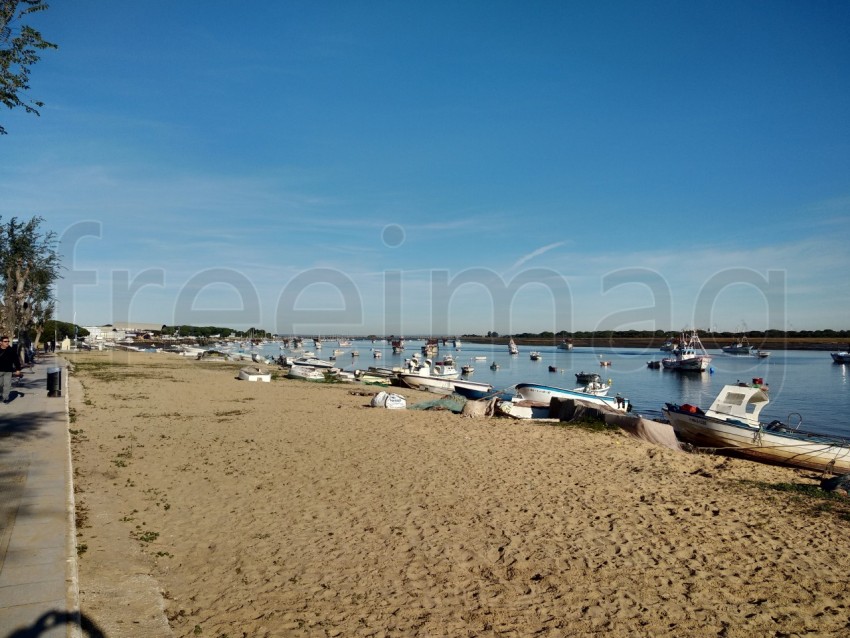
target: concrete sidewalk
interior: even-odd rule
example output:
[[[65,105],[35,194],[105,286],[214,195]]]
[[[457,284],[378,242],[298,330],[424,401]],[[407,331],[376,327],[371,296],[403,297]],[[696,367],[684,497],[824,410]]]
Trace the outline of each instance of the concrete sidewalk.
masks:
[[[4,638],[38,637],[43,638],[74,637],[82,635],[78,599],[73,483],[71,469],[68,410],[68,382],[66,362],[52,354],[40,358],[33,371],[25,370],[22,381],[14,386],[8,403],[0,403],[0,636]],[[61,368],[61,397],[48,397],[47,386],[48,368]],[[84,635],[102,635],[97,628],[87,627]]]

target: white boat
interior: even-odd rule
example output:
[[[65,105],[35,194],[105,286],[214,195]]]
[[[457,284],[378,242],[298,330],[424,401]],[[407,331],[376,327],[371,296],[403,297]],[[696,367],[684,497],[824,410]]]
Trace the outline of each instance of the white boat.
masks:
[[[336,370],[329,373],[328,378],[334,381],[340,382],[351,383],[355,382],[356,378],[355,374],[353,372],[341,370]]]
[[[712,359],[708,354],[701,342],[696,330],[693,330],[689,336],[683,333],[679,345],[672,353],[671,357],[662,358],[662,366],[666,369],[682,371],[697,371],[699,372],[707,370]]]
[[[850,363],[850,352],[846,351],[837,352],[831,353],[831,357],[835,363]]]
[[[404,340],[402,339],[398,339],[396,340],[392,340],[391,343],[393,354],[400,354],[404,351],[405,347]]]
[[[564,339],[559,345],[558,343],[557,349],[571,351],[573,350],[573,344],[571,340]]]
[[[600,382],[593,382],[593,384],[571,390],[547,385],[530,383],[521,383],[516,385],[516,396],[521,400],[542,404],[548,406],[553,398],[564,399],[577,399],[593,404],[604,405],[613,409],[627,412],[631,410],[631,405],[628,399],[620,396],[610,397],[598,393],[603,392],[607,393],[609,386]]]
[[[474,373],[475,369],[473,365],[468,364],[463,366],[462,367],[462,374],[465,375],[469,375]]]
[[[797,416],[796,427],[774,421],[766,425],[759,422],[759,415],[769,401],[769,394],[761,384],[746,385],[725,385],[710,407],[704,411],[693,405],[666,404],[662,411],[669,420],[680,440],[702,447],[712,448],[755,460],[838,474],[850,473],[850,439],[807,432],[799,429],[803,418],[798,414],[788,417]]]
[[[514,355],[518,354],[519,351],[517,346],[514,341],[511,337],[508,346],[509,354]]]
[[[247,366],[239,370],[238,377],[241,380],[245,380],[254,382],[258,381],[263,382],[271,382],[271,373],[268,372],[256,366]]]
[[[351,345],[351,341],[347,339],[339,339],[338,342],[338,346],[342,348],[345,347],[350,347]]]
[[[724,353],[736,355],[749,355],[751,352],[751,347],[746,336],[747,335],[742,335],[738,340],[731,344],[723,347],[721,349]]]
[[[460,350],[462,346],[462,342],[459,338],[455,337],[453,341],[453,347],[458,350]]]
[[[532,351],[531,353],[530,351],[530,359],[534,361],[537,361],[541,359],[541,355],[540,352],[536,351]]]
[[[314,367],[306,365],[293,365],[287,374],[288,378],[316,381],[325,381],[324,369]]]
[[[402,384],[410,388],[445,395],[456,393],[473,400],[481,399],[493,393],[493,386],[486,383],[474,382],[462,379],[450,379],[410,373],[402,373],[397,376]]]
[[[317,357],[301,356],[294,360],[293,364],[296,366],[301,366],[319,368],[330,368],[334,367],[334,363],[330,361],[318,359]]]
[[[382,351],[378,350],[374,350],[373,353],[373,357],[376,358],[382,358]]]
[[[487,360],[487,356],[485,355],[478,355],[480,356],[476,356],[472,357],[472,360],[479,361],[485,361]]]
[[[765,358],[769,357],[771,353],[768,351],[764,351],[759,349],[755,349],[751,351],[752,355],[758,358]]]

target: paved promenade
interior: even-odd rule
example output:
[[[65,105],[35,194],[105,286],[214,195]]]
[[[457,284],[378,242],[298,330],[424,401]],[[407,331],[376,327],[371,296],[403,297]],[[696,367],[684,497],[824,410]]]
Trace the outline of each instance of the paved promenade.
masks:
[[[52,355],[40,357],[33,371],[25,370],[23,379],[15,385],[7,403],[0,403],[0,638],[49,638],[103,635],[79,616],[73,495],[70,457],[66,362]],[[61,397],[48,397],[47,384],[48,368],[61,368]]]

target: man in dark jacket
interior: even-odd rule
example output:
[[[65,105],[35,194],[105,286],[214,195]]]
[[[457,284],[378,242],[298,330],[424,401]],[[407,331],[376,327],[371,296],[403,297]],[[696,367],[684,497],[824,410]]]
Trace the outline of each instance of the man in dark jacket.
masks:
[[[13,375],[17,376],[21,376],[21,364],[17,348],[11,345],[9,336],[3,335],[0,338],[0,398],[4,403],[8,401],[8,394],[11,392]]]

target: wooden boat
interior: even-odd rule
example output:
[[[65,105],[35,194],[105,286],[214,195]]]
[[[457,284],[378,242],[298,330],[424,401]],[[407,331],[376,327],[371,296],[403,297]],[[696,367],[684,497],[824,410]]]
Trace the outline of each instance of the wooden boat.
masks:
[[[769,401],[768,391],[760,384],[747,385],[725,385],[710,407],[704,411],[693,405],[666,404],[662,411],[672,425],[679,439],[699,447],[713,448],[718,451],[759,461],[839,474],[850,473],[850,439],[799,430],[803,418],[798,414],[789,415],[789,424],[792,416],[798,417],[795,426],[776,421],[764,425],[759,420],[759,415]]]
[[[245,380],[253,382],[271,382],[271,374],[263,369],[255,366],[247,366],[239,370],[238,377],[241,380]]]
[[[673,356],[662,359],[662,366],[666,369],[681,371],[690,371],[701,372],[707,370],[712,359],[708,354],[700,340],[697,331],[694,329],[688,337],[683,332],[678,349],[673,351]]]

